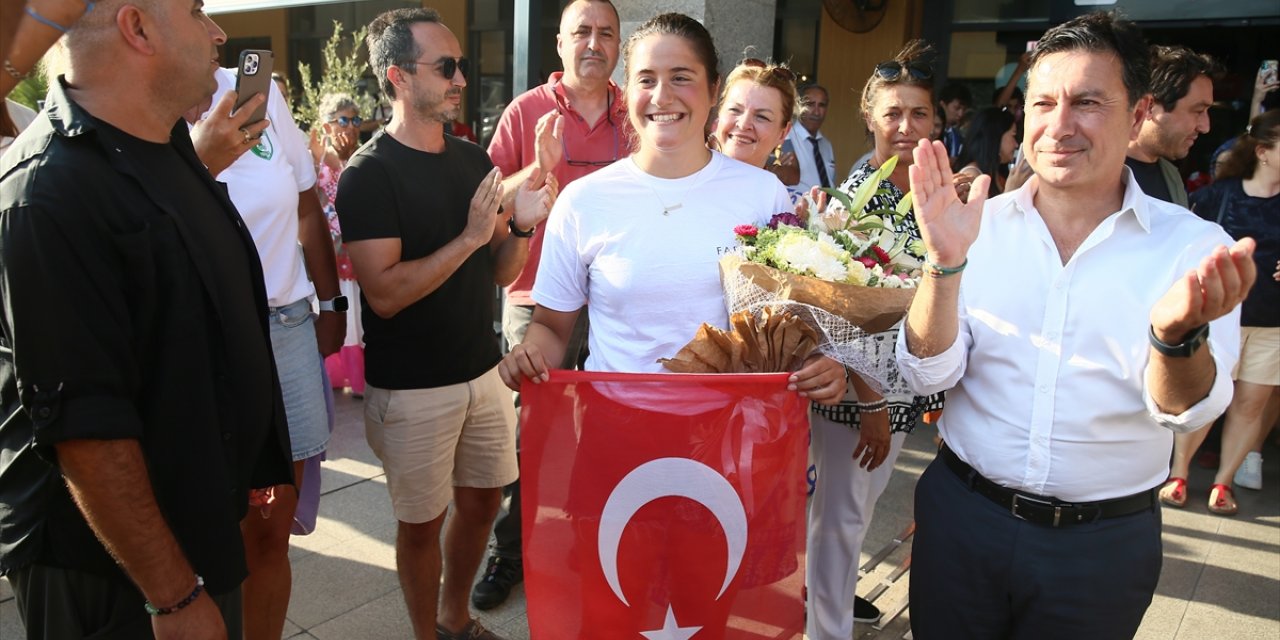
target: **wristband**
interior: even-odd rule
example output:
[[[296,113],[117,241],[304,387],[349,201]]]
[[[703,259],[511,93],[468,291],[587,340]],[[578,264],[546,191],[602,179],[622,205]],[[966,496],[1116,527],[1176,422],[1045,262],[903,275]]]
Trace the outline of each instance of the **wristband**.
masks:
[[[147,600],[143,605],[148,614],[152,616],[160,616],[172,614],[186,607],[195,601],[204,589],[204,581],[202,577],[197,574],[195,587],[189,595],[174,605],[167,607],[157,607]]]
[[[922,267],[923,272],[934,277],[945,277],[961,273],[967,266],[967,256],[964,261],[957,267],[945,267],[938,265],[927,258]]]

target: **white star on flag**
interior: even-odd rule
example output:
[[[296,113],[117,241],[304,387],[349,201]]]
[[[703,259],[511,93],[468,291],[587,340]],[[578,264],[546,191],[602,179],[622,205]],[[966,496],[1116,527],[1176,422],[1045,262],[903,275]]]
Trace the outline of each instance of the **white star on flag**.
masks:
[[[698,632],[702,627],[698,626],[692,627],[679,627],[675,619],[672,607],[669,605],[666,615],[663,628],[658,630],[646,632],[640,634],[649,640],[688,640]]]

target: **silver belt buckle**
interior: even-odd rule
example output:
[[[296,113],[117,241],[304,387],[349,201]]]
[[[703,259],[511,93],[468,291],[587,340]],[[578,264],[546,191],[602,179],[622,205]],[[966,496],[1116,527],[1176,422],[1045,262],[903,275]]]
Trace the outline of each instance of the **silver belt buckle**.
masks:
[[[1011,514],[1016,517],[1023,520],[1028,520],[1019,513],[1019,503],[1022,502],[1053,508],[1054,517],[1051,526],[1058,527],[1060,522],[1062,507],[1055,505],[1051,502],[1028,497],[1015,492],[1013,495],[1011,506]]]

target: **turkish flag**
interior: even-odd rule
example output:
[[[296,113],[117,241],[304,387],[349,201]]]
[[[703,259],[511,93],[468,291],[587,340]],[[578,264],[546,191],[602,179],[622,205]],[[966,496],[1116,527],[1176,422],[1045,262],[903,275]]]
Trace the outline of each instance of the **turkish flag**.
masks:
[[[525,582],[530,633],[533,639],[739,640],[799,638],[802,632],[805,530],[805,470],[808,432],[808,402],[786,388],[788,374],[698,375],[594,373],[556,370],[543,384],[525,383],[521,390],[521,469]]]

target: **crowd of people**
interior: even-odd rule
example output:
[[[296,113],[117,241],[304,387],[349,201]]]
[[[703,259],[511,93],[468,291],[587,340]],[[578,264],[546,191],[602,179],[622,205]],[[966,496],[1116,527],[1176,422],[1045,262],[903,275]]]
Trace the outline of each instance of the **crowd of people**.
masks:
[[[705,323],[728,326],[718,266],[741,224],[765,225],[778,212],[816,215],[827,202],[823,188],[852,193],[895,158],[868,209],[895,208],[910,191],[914,208],[897,223],[924,273],[907,318],[882,336],[911,391],[887,395],[836,360],[816,352],[787,378],[788,388],[811,401],[811,457],[816,475],[808,516],[805,631],[811,640],[845,640],[881,612],[856,594],[862,542],[907,435],[927,414],[939,429],[939,453],[917,484],[910,620],[916,638],[1133,637],[1161,571],[1160,505],[1186,505],[1189,462],[1222,415],[1220,465],[1207,499],[1212,513],[1235,514],[1234,486],[1260,489],[1261,447],[1280,409],[1280,109],[1258,113],[1217,161],[1214,183],[1189,192],[1175,164],[1207,129],[1219,63],[1183,47],[1149,46],[1135,25],[1112,13],[1089,13],[1047,31],[990,106],[977,108],[964,85],[936,86],[934,49],[918,39],[875,66],[860,92],[859,110],[872,148],[841,181],[825,125],[829,89],[801,84],[786,65],[747,57],[725,74],[712,35],[694,18],[671,12],[652,17],[623,41],[618,13],[610,0],[573,0],[563,9],[556,45],[564,69],[508,104],[486,151],[455,131],[470,67],[454,34],[431,8],[396,8],[368,25],[369,64],[390,110],[367,144],[358,140],[372,118],[349,93],[324,95],[309,135],[292,119],[283,85],[236,108],[235,71],[219,68],[217,49],[227,38],[196,0],[2,1],[5,93],[58,38],[62,62],[39,115],[8,106],[0,122],[0,568],[12,585],[28,637],[280,638],[290,597],[289,537],[315,529],[320,465],[332,427],[332,387],[362,396],[366,439],[385,469],[394,517],[396,570],[416,638],[496,640],[469,611],[499,606],[523,578],[517,411],[520,385],[546,381],[552,368],[655,373]],[[500,336],[494,333],[494,286],[504,288]],[[1261,96],[1280,86],[1259,74]]]

